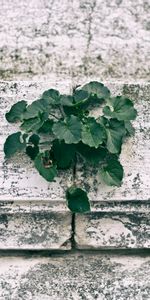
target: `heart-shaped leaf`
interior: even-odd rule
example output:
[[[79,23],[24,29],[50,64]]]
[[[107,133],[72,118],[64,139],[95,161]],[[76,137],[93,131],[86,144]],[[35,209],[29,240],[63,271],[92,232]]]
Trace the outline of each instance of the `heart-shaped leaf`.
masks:
[[[69,168],[75,156],[75,151],[76,149],[74,144],[65,144],[65,142],[64,141],[54,140],[53,143],[51,150],[52,156],[55,161],[56,161],[57,167],[59,169],[65,169]]]
[[[88,197],[86,192],[80,188],[78,188],[75,186],[71,186],[71,187],[67,189],[66,194],[67,203],[70,210],[75,213],[82,213],[89,212],[90,210],[90,205]]]
[[[93,165],[96,165],[100,163],[101,162],[103,162],[107,154],[107,152],[106,148],[102,147],[98,147],[97,149],[93,147],[91,147],[82,143],[83,142],[80,142],[77,147],[77,151],[83,158],[84,159],[89,163]]]
[[[5,116],[7,121],[11,123],[15,123],[14,122],[22,120],[22,115],[25,111],[26,110],[27,102],[23,100],[21,101],[20,101],[13,105],[8,113],[7,112]]]
[[[91,147],[93,147],[98,148],[100,144],[102,144],[106,138],[106,134],[104,129],[102,125],[98,123],[97,123],[95,119],[91,117],[88,117],[84,125],[82,127],[82,142],[87,145]]]
[[[111,98],[107,101],[108,105],[103,108],[103,111],[104,115],[114,118],[115,118],[119,120],[125,120],[123,121],[133,120],[136,118],[137,114],[137,112],[135,108],[134,107],[133,102],[129,99],[122,96],[116,96],[118,97]]]
[[[50,90],[46,90],[42,95],[42,99],[45,100],[47,100],[47,103],[50,105],[55,106],[56,104],[56,106],[60,104],[60,95],[58,91],[54,89],[48,89]]]
[[[75,144],[79,142],[81,138],[81,123],[79,119],[75,116],[71,115],[71,116],[66,118],[65,120],[56,122],[53,126],[52,130],[57,139],[64,140],[66,144]]]
[[[9,158],[17,152],[20,151],[24,150],[26,146],[25,138],[27,137],[26,135],[22,135],[21,132],[16,132],[16,133],[9,135],[6,140],[4,146],[4,151],[6,158]]]
[[[89,95],[93,96],[97,96],[97,98],[102,99],[108,98],[110,96],[110,92],[108,88],[101,83],[96,81],[93,81],[89,83],[83,86],[82,85],[82,90],[86,91],[90,94]]]
[[[44,178],[49,182],[53,181],[56,175],[57,175],[57,171],[56,166],[53,165],[50,157],[45,150],[45,153],[39,153],[36,157],[34,161],[34,164],[40,175]]]
[[[114,186],[120,186],[122,182],[123,176],[123,168],[119,161],[118,161],[114,159],[110,159],[112,160],[108,160],[107,164],[103,166],[99,172],[100,175],[103,180],[107,185]]]

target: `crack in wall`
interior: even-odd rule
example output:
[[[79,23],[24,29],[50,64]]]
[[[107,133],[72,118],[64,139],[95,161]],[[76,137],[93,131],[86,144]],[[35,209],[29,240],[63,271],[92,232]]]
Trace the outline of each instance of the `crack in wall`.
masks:
[[[89,51],[92,38],[92,30],[93,16],[96,5],[96,0],[94,0],[91,4],[90,2],[91,7],[90,5],[90,13],[88,19],[88,25],[87,36],[88,34],[86,49],[85,54],[86,52],[86,54],[83,60],[84,62],[84,73],[87,77],[88,73],[89,57]]]

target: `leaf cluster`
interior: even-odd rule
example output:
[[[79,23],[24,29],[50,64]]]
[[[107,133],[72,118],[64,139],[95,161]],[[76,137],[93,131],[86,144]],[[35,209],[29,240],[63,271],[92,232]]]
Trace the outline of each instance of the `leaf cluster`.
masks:
[[[33,162],[35,167],[41,176],[50,182],[54,180],[60,170],[65,170],[71,168],[75,169],[75,165],[78,160],[91,166],[97,168],[99,175],[106,184],[112,186],[120,186],[123,178],[123,168],[119,161],[122,145],[126,137],[133,134],[134,130],[131,123],[136,117],[137,113],[131,100],[123,96],[112,97],[108,88],[101,83],[94,81],[75,89],[71,95],[60,94],[58,90],[52,89],[45,91],[40,98],[28,105],[26,101],[22,100],[12,106],[9,112],[6,113],[6,120],[11,123],[20,122],[20,131],[19,131],[8,136],[4,145],[5,158],[9,158],[19,151],[25,151]],[[72,212],[85,212],[90,210],[89,200],[86,191],[76,186],[74,173],[73,185],[66,190],[66,197],[68,206]],[[92,110],[101,107],[102,112],[97,118],[93,117]],[[45,151],[43,149],[45,144]]]

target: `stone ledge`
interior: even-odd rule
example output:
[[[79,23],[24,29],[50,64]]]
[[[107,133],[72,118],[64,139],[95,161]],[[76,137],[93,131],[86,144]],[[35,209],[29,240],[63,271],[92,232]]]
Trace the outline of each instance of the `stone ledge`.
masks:
[[[4,249],[33,250],[67,250],[71,249],[71,241],[72,229],[71,227],[72,217],[71,213],[67,210],[66,206],[62,202],[49,203],[31,202],[28,201],[19,203],[19,201],[11,202],[4,202],[0,201],[0,250]]]
[[[143,201],[139,202],[135,201],[110,202],[96,203],[96,200],[92,205],[92,212],[87,214],[83,215],[76,214],[75,219],[75,237],[76,247],[79,249],[109,249],[113,248],[117,249],[136,248],[134,249],[146,248],[150,248],[150,201]]]
[[[145,256],[125,255],[108,255],[79,252],[78,254],[62,255],[53,255],[50,257],[31,256],[25,257],[0,257],[0,299],[23,300],[56,300],[83,300],[87,299],[110,300],[134,300],[149,300],[150,290],[149,280],[150,276],[150,258]]]

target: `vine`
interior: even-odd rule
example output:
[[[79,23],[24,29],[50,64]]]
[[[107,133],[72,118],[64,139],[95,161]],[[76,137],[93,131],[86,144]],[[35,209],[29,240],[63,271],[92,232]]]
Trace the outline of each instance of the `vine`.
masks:
[[[29,105],[23,100],[18,102],[12,106],[9,112],[5,115],[8,122],[12,123],[21,122],[19,131],[8,136],[5,142],[4,147],[5,158],[9,158],[19,151],[24,151],[29,156],[40,175],[50,182],[54,180],[60,170],[73,169],[73,182],[66,192],[67,205],[72,212],[78,212],[82,213],[90,211],[90,203],[88,197],[87,192],[79,187],[76,182],[76,165],[78,160],[88,163],[88,165],[97,169],[100,177],[107,185],[120,187],[123,177],[123,167],[119,161],[122,145],[126,137],[134,134],[134,129],[130,121],[136,119],[137,113],[131,100],[123,96],[111,97],[109,89],[101,83],[94,81],[74,89],[71,95],[60,94],[56,89],[49,89],[43,93],[40,99],[36,100]],[[97,118],[92,114],[95,108],[101,108],[101,112]]]

